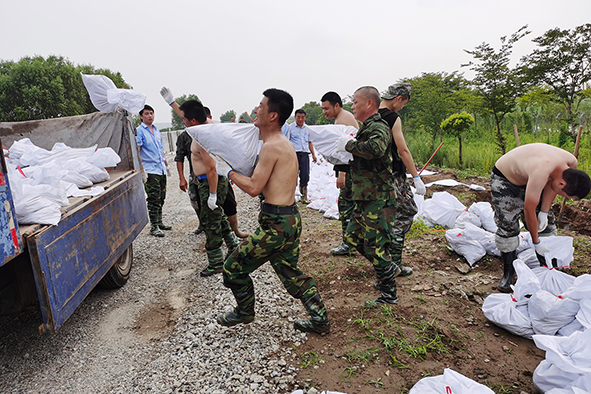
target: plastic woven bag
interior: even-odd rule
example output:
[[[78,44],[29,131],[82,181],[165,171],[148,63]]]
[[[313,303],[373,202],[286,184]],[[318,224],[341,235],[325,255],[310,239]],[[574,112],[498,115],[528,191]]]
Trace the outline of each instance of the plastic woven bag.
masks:
[[[423,207],[423,216],[430,222],[446,228],[453,228],[457,218],[466,208],[456,197],[447,192],[434,192],[431,200],[431,204],[425,204]]]
[[[488,231],[494,233],[497,231],[497,227],[494,221],[494,212],[490,203],[486,202],[477,202],[472,204],[468,210],[468,212],[476,214],[480,219],[483,228]]]
[[[575,277],[555,269],[550,269],[546,267],[537,267],[532,269],[540,281],[541,288],[557,296],[562,294],[574,284]]]
[[[572,300],[555,295],[545,290],[540,289],[532,295],[529,301],[529,314],[535,334],[555,335],[559,330],[572,322],[579,311],[579,305],[577,301]]]
[[[457,253],[465,257],[471,267],[479,260],[486,255],[486,251],[478,240],[474,240],[467,237],[465,233],[465,229],[455,228],[446,231],[445,236],[451,248]]]
[[[451,369],[445,368],[443,374],[441,375],[423,378],[414,385],[409,392],[409,394],[494,394],[494,392],[489,388]]]
[[[108,100],[108,90],[117,88],[111,79],[103,75],[86,75],[81,73],[83,82],[90,96],[91,101],[98,110],[105,113],[115,112],[118,107],[118,103],[110,103]]]
[[[348,152],[336,152],[336,143],[339,138],[346,135],[356,136],[358,130],[351,126],[339,125],[314,125],[312,126],[308,126],[310,130],[310,138],[314,145],[314,149],[324,157],[330,163],[334,165],[343,164],[348,164],[350,160],[354,160],[352,154]]]

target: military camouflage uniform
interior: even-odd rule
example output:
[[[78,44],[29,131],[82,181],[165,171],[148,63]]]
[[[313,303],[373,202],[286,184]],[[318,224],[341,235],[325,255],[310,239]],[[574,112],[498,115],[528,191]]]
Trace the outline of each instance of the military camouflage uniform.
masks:
[[[524,206],[526,186],[515,186],[495,168],[491,174],[491,179],[490,183],[491,187],[492,203],[495,213],[494,218],[497,226],[496,239],[496,246],[502,252],[511,252],[517,249],[519,245],[519,220],[521,219],[527,229],[524,213]],[[539,236],[548,236],[557,234],[555,218],[551,208],[548,213],[548,224],[545,230],[539,233]],[[540,211],[541,199],[536,210],[536,214]]]
[[[345,149],[353,155],[353,159],[350,163],[350,176],[352,183],[352,198],[355,203],[353,217],[347,228],[346,240],[373,264],[377,279],[380,283],[381,296],[373,303],[397,303],[395,275],[397,266],[393,265],[388,247],[391,240],[391,224],[393,220],[396,207],[396,190],[393,182],[391,145],[393,137],[387,124],[378,113],[366,119],[357,134],[356,139],[348,142]]]
[[[226,325],[233,325],[240,322],[248,323],[254,319],[255,294],[252,280],[250,274],[263,264],[269,261],[288,293],[295,298],[300,299],[308,311],[311,317],[310,321],[321,328],[326,327],[328,333],[328,319],[326,311],[318,293],[315,281],[309,276],[303,273],[297,266],[299,255],[299,239],[302,229],[301,219],[296,204],[289,206],[279,206],[263,203],[259,218],[259,226],[256,231],[245,240],[238,247],[225,261],[223,272],[223,284],[232,290],[238,304],[234,316],[241,316],[241,321],[236,320],[230,323],[224,321],[224,315],[218,318],[218,323]],[[279,213],[269,213],[274,211]]]
[[[144,186],[147,196],[147,207],[150,221],[154,227],[162,224],[162,209],[166,195],[166,191],[167,179],[166,175],[161,175],[149,173],[147,179],[147,181]]]
[[[340,189],[338,200],[339,219],[342,225],[343,243],[351,248],[351,245],[348,245],[345,238],[346,230],[353,214],[354,206],[354,202],[352,199],[352,183],[349,175],[350,167],[349,165],[335,165],[334,167],[337,178],[340,172],[344,172],[346,174],[345,181],[345,187]]]

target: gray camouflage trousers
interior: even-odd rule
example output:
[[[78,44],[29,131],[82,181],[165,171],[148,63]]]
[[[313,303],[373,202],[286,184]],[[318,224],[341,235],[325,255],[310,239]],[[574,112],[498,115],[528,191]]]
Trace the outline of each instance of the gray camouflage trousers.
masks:
[[[519,232],[520,228],[519,221],[521,219],[527,229],[524,213],[524,203],[526,186],[515,186],[504,177],[496,174],[492,172],[490,184],[491,186],[492,204],[494,209],[494,217],[497,230],[495,240],[496,245],[499,251],[506,253],[516,250],[519,245]],[[539,236],[548,236],[557,234],[555,219],[552,209],[550,209],[548,215],[548,224],[545,230],[539,233]],[[540,211],[541,199],[536,210],[536,215]]]
[[[413,198],[414,196],[410,187],[410,183],[405,174],[393,176],[397,197],[397,204],[391,227],[391,235],[390,252],[393,263],[399,266],[401,265],[402,256],[405,238],[406,233],[411,229],[414,217],[419,210]]]

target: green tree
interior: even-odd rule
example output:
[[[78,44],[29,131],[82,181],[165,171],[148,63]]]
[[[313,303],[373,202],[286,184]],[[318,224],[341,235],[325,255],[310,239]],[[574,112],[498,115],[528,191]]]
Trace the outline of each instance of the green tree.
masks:
[[[119,74],[106,69],[95,70],[91,65],[76,66],[64,57],[58,56],[50,56],[46,59],[40,56],[22,58],[18,62],[8,61],[0,61],[0,121],[19,121],[43,119],[84,114],[97,111],[92,103],[80,76],[80,72],[87,74],[102,74],[111,78],[117,87],[131,88]]]
[[[462,155],[462,134],[466,132],[471,126],[474,122],[474,117],[466,112],[460,112],[452,115],[446,119],[441,123],[441,129],[447,134],[449,134],[458,138],[459,144],[459,164],[462,165],[463,164]]]
[[[185,128],[186,126],[181,118],[175,113],[173,109],[171,109],[171,130],[180,130]],[[188,95],[183,95],[174,99],[180,105],[189,100],[196,100],[201,102],[197,95],[192,94]]]
[[[316,102],[312,101],[305,104],[302,108],[306,113],[306,124],[311,125],[317,125],[328,124],[333,123],[327,119],[322,112],[321,105]]]
[[[516,100],[524,90],[519,66],[512,69],[509,64],[513,46],[518,40],[529,33],[525,25],[509,37],[501,37],[501,48],[497,52],[489,43],[483,43],[471,51],[465,50],[465,52],[473,56],[475,60],[462,66],[470,66],[471,70],[475,72],[475,76],[472,82],[482,100],[482,108],[484,112],[493,116],[496,127],[497,146],[506,154],[506,141],[501,129],[501,123],[505,115],[513,111],[516,105]]]
[[[522,66],[533,84],[543,84],[551,88],[556,99],[563,104],[567,114],[567,120],[572,136],[576,133],[574,120],[577,115],[579,105],[585,97],[583,91],[587,82],[591,81],[591,24],[587,23],[570,30],[563,30],[556,28],[548,31],[542,36],[531,40],[538,45],[531,54],[522,58]]]
[[[471,93],[468,88],[468,82],[460,75],[456,71],[450,74],[443,72],[438,73],[423,73],[421,76],[403,80],[412,85],[411,98],[405,108],[401,111],[401,115],[405,120],[405,124],[411,129],[415,128],[427,130],[433,137],[434,144],[438,135],[440,140],[442,140],[442,134],[440,126],[442,121],[451,114],[459,111],[468,107],[471,100]]]
[[[229,110],[220,116],[220,121],[223,123],[230,122],[232,117],[233,118],[236,119],[236,112],[233,110]]]

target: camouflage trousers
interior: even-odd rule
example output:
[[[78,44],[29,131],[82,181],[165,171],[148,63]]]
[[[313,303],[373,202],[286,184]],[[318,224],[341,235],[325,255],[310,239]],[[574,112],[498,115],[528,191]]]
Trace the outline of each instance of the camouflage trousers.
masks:
[[[158,225],[160,220],[163,205],[165,200],[166,194],[167,177],[165,175],[149,174],[146,182],[144,185],[145,191],[147,195],[147,199],[146,199],[150,222],[153,226]]]
[[[411,229],[414,217],[419,210],[414,200],[414,196],[411,189],[410,184],[405,174],[397,176],[394,176],[393,179],[397,194],[396,207],[395,213],[392,224],[390,251],[392,260],[397,265],[401,265],[403,251],[405,238],[406,233]]]
[[[198,183],[194,176],[192,174],[189,176],[188,187],[188,194],[190,199],[191,205],[195,211],[198,217],[200,210],[200,205],[201,207],[198,189]]]
[[[520,229],[519,220],[521,219],[527,229],[524,213],[524,203],[526,186],[515,186],[504,177],[492,172],[490,181],[495,223],[498,226],[495,239],[497,248],[502,252],[511,252],[517,249],[519,242],[518,234]],[[539,236],[557,235],[555,217],[551,208],[548,213],[548,224],[545,230],[539,233]],[[536,209],[536,215],[540,211],[541,199]]]
[[[351,245],[361,254],[370,261],[376,270],[389,267],[392,262],[389,250],[389,245],[391,241],[391,226],[396,208],[396,199],[386,201],[375,200],[371,201],[365,201],[359,200],[355,201],[355,206],[352,218],[347,228],[345,237],[347,242]]]
[[[250,274],[265,263],[269,261],[288,293],[295,298],[302,299],[308,299],[317,293],[316,283],[311,277],[303,273],[297,266],[299,255],[299,239],[302,229],[301,221],[299,213],[291,214],[273,214],[265,212],[259,212],[259,226],[254,233],[241,243],[238,247],[225,261],[223,271],[223,281],[225,286],[235,291],[239,289],[247,289],[253,286]],[[246,304],[254,304],[254,291],[250,297]]]
[[[206,236],[206,242],[205,247],[208,252],[213,251],[221,247],[225,238],[229,236],[231,229],[226,216],[221,209],[221,204],[225,199],[230,186],[226,177],[219,176],[217,190],[217,209],[211,210],[206,202],[201,206],[199,214],[200,224],[203,229]],[[199,180],[198,191],[200,201],[207,202],[209,195],[209,184],[207,179]]]
[[[342,227],[343,242],[346,243],[345,236],[347,228],[352,217],[355,205],[352,199],[351,181],[349,175],[347,174],[344,188],[340,189],[338,200],[339,220],[341,221]]]

